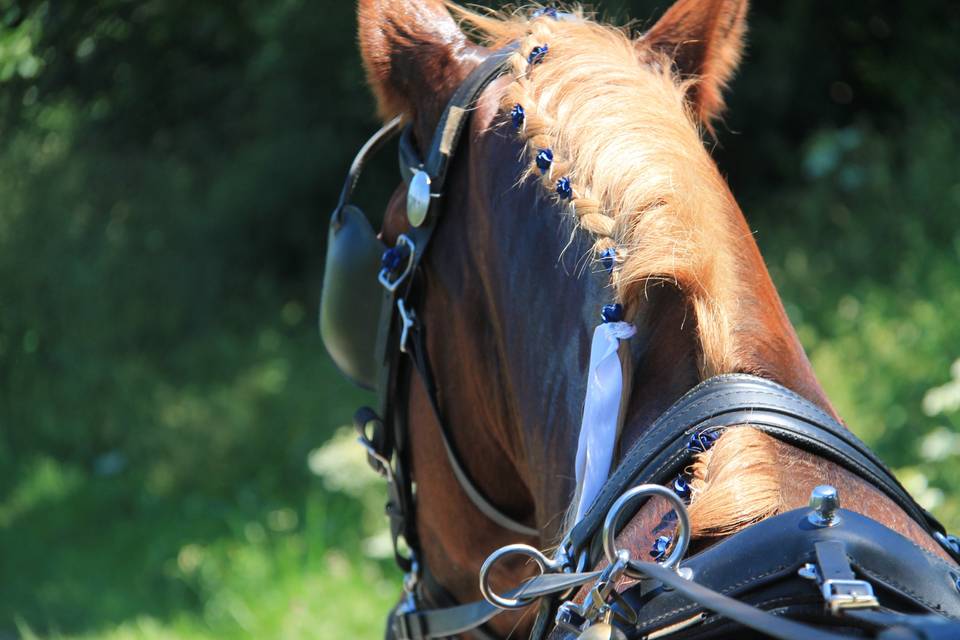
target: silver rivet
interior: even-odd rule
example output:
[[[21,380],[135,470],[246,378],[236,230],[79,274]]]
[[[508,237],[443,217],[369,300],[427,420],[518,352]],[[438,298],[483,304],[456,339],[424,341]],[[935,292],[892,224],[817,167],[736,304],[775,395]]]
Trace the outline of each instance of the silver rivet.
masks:
[[[423,170],[418,170],[414,174],[409,184],[407,196],[407,216],[411,225],[415,227],[420,227],[426,220],[430,205],[431,195],[431,180],[429,175]]]
[[[821,485],[814,488],[811,494],[809,504],[812,510],[808,516],[808,520],[817,527],[828,527],[833,526],[839,523],[840,517],[836,512],[840,506],[839,495],[835,487],[828,485]]]

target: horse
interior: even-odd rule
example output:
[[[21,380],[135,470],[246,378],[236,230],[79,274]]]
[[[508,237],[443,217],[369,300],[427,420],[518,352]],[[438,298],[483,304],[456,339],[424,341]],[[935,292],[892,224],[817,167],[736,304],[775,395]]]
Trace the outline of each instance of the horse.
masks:
[[[400,247],[429,208],[443,210],[427,251],[414,266],[416,294],[388,322],[404,328],[400,349],[405,350],[408,328],[418,323],[421,358],[431,375],[392,374],[385,410],[406,429],[394,448],[415,489],[391,499],[409,512],[398,526],[418,555],[402,564],[418,583],[407,590],[423,607],[472,602],[480,596],[477,576],[492,550],[518,541],[539,548],[558,547],[577,520],[576,505],[591,491],[575,469],[595,333],[600,317],[630,326],[631,334],[614,342],[620,389],[607,418],[615,427],[615,441],[600,467],[605,477],[669,408],[704,381],[733,373],[763,378],[792,391],[830,419],[841,421],[816,377],[792,327],[747,222],[707,147],[724,106],[724,92],[743,54],[748,0],[678,0],[642,34],[605,24],[575,8],[564,12],[548,7],[511,14],[475,12],[441,0],[359,0],[359,50],[382,120],[407,125],[407,146],[423,156],[450,119],[448,102],[485,61],[502,51],[503,73],[487,78],[466,108],[465,131],[440,193],[399,186],[386,208],[380,238],[385,247]],[[830,484],[850,510],[887,527],[946,565],[957,566],[954,554],[896,500],[850,468],[745,423],[723,431],[696,452],[677,480],[688,501],[690,550],[706,550],[758,524],[803,507],[815,486]],[[674,506],[659,496],[646,502],[619,531],[615,544],[637,557],[654,556]],[[534,623],[530,608],[489,618],[477,637],[528,636]],[[507,589],[532,575],[530,563],[509,557],[488,570],[489,588]],[[377,467],[390,476],[391,452],[379,454],[360,425]],[[394,263],[410,259],[408,252],[389,256]]]

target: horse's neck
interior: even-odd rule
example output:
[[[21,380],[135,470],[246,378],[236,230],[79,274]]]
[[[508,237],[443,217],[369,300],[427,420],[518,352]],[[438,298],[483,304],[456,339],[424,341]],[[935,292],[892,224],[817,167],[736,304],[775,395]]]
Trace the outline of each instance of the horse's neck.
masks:
[[[938,555],[946,557],[942,550],[923,530],[888,498],[863,479],[830,462],[783,443],[755,430],[735,429],[723,435],[711,451],[692,467],[695,496],[690,508],[694,532],[703,540],[715,540],[737,531],[761,519],[806,505],[813,486],[830,483],[839,489],[844,505],[887,525]],[[735,329],[731,338],[735,364],[728,372],[752,373],[778,382],[836,414],[817,380],[783,308],[757,248],[738,211],[736,223],[743,229],[738,246],[731,248],[742,262],[734,277],[741,279],[730,284],[743,294],[734,308],[728,310],[730,325]],[[637,365],[632,391],[633,395],[619,450],[624,453],[662,411],[703,377],[702,353],[696,328],[689,323],[690,301],[675,290],[652,297],[640,316],[645,319],[647,344]],[[621,545],[645,553],[658,535],[667,507],[652,500],[625,529]]]
[[[739,268],[734,277],[740,281],[737,290],[741,295],[729,313],[733,330],[733,350],[737,355],[734,365],[738,372],[752,373],[778,382],[819,405],[834,416],[838,417],[816,377],[766,268],[753,234],[731,196],[731,224],[735,229],[735,245],[731,249],[738,257]]]
[[[696,287],[649,286],[638,310],[639,344],[634,345],[634,381],[622,438],[626,444],[636,439],[650,423],[677,399],[705,377],[719,373],[749,373],[779,382],[835,414],[816,378],[767,271],[756,243],[742,215],[729,194],[718,194],[716,199],[728,202],[726,210],[710,213],[726,216],[728,245],[704,247],[716,264],[712,271],[722,270],[723,278],[715,278],[719,291],[698,291]],[[712,337],[725,346],[722,357],[710,354],[704,342]],[[709,309],[709,315],[700,318],[698,311]]]

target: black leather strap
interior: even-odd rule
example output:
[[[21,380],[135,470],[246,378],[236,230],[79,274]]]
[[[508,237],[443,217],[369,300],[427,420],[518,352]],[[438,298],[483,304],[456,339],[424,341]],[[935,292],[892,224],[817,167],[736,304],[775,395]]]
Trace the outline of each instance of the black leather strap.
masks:
[[[960,636],[960,596],[956,586],[957,569],[880,523],[852,511],[840,510],[840,522],[837,526],[818,528],[808,522],[806,509],[798,509],[760,522],[687,559],[681,565],[693,571],[693,581],[711,591],[769,609],[811,606],[817,617],[836,625],[844,623],[827,615],[817,581],[801,577],[797,571],[807,563],[814,564],[831,579],[866,579],[871,583],[882,607],[914,614],[932,614],[955,621],[953,629]],[[721,617],[728,614],[682,589],[665,590],[657,583],[641,583],[622,593],[624,599],[640,613],[640,622],[630,633],[639,637],[690,619],[706,608],[721,614],[698,623],[705,636],[714,628],[724,624]],[[649,575],[659,581],[663,576],[652,569]],[[680,578],[680,585],[690,582]]]
[[[407,613],[394,612],[391,621],[394,640],[426,640],[451,637],[469,632],[470,636],[476,640],[494,640],[494,637],[479,628],[502,611],[483,601],[478,601],[467,604],[449,607],[415,611]]]
[[[490,520],[503,528],[525,536],[539,539],[540,533],[538,529],[518,521],[499,510],[480,490],[461,463],[451,435],[448,431],[449,425],[442,415],[437,398],[437,391],[427,353],[423,328],[418,323],[411,331],[407,349],[412,361],[414,370],[418,375],[425,389],[436,423],[440,426],[439,431],[450,466],[460,486],[476,508]]]
[[[383,354],[383,366],[379,385],[381,414],[393,428],[398,467],[397,482],[402,486],[398,493],[407,497],[402,520],[408,542],[413,549],[417,548],[413,518],[412,480],[408,474],[403,443],[407,431],[405,407],[395,405],[396,398],[407,397],[400,385],[408,386],[410,376],[402,374],[397,301],[403,298],[412,309],[414,283],[418,280],[419,269],[439,221],[437,202],[442,193],[452,160],[477,99],[488,85],[506,70],[509,58],[520,44],[514,43],[492,54],[473,71],[454,93],[442,115],[425,162],[420,158],[409,126],[403,131],[400,146],[401,174],[407,182],[417,169],[425,171],[431,180],[431,191],[435,196],[425,223],[419,227],[411,227],[405,232],[415,245],[412,269],[409,278],[397,292],[384,292],[377,353]],[[422,324],[416,323],[405,347],[410,358],[411,369],[418,375],[425,386],[432,410],[440,427],[441,435],[450,465],[461,487],[476,507],[498,525],[526,536],[539,537],[538,530],[515,520],[500,511],[478,490],[460,462],[439,407],[436,390],[426,351]],[[413,639],[446,637],[472,629],[472,635],[482,640],[490,636],[477,628],[500,611],[483,601],[458,606],[391,614],[391,627],[396,637]]]
[[[655,564],[645,567],[647,575],[702,606],[742,625],[771,637],[783,640],[847,640],[849,636],[824,631],[820,629],[771,614],[764,610],[731,598],[698,583],[684,579],[674,572]]]
[[[467,78],[454,93],[442,115],[424,165],[431,179],[431,191],[435,194],[442,194],[448,171],[455,151],[477,100],[487,86],[506,71],[511,56],[519,47],[519,42],[514,42],[489,55]]]
[[[484,600],[458,605],[447,605],[452,599],[427,575],[427,593],[421,598],[423,602],[436,604],[436,600],[442,600],[438,607],[406,613],[394,612],[392,617],[404,619],[395,626],[395,639],[400,640],[415,640],[446,637],[468,632],[477,640],[481,640],[492,637],[480,627],[502,611]],[[600,572],[590,572],[586,574],[545,574],[534,578],[506,594],[508,598],[526,597],[532,600],[566,591],[598,577]]]
[[[837,540],[822,540],[814,544],[816,563],[822,580],[854,580],[855,576],[847,558],[845,545],[843,541]]]
[[[408,125],[402,131],[399,139],[398,150],[398,163],[401,177],[405,184],[409,184],[415,172],[423,168],[422,160],[413,137],[413,132],[412,127]]]
[[[686,446],[690,435],[699,430],[744,425],[755,427],[772,436],[833,461],[872,483],[931,533],[944,530],[935,518],[918,505],[875,454],[854,435],[819,407],[777,383],[744,374],[731,374],[714,377],[702,383],[683,396],[655,422],[631,448],[603,488],[584,518],[571,532],[570,538],[574,551],[587,548],[613,502],[632,485],[650,482],[664,484],[688,463],[691,455]]]
[[[399,398],[407,397],[403,388],[408,382],[408,376],[401,375],[400,329],[398,321],[397,300],[410,298],[413,284],[434,233],[438,220],[434,215],[422,227],[411,227],[405,232],[414,244],[410,273],[398,292],[383,289],[376,352],[380,357],[380,372],[377,386],[379,413],[390,431],[396,456],[395,480],[397,500],[391,499],[388,508],[395,539],[398,532],[405,537],[411,549],[417,549],[416,531],[413,520],[414,498],[405,443],[407,428],[405,407],[398,406]],[[463,118],[452,122],[450,114],[458,110],[468,113],[486,86],[504,72],[506,63],[515,44],[491,55],[475,69],[453,95],[445,110],[431,146],[430,157],[426,169],[433,180],[431,184],[442,188],[449,165],[467,120]],[[411,168],[425,166],[419,158],[408,126],[402,132],[400,148],[401,165],[407,167],[406,176]],[[400,127],[400,118],[391,122],[371,145],[376,148]],[[448,455],[454,468],[462,470],[451,448],[447,446]],[[436,394],[431,383],[430,400],[436,412]],[[400,563],[405,572],[412,565],[404,558]],[[422,360],[426,362],[425,350],[421,348]],[[471,498],[482,495],[474,489]],[[458,479],[469,477],[458,473]],[[446,446],[450,442],[444,433]],[[465,488],[474,486],[467,481]],[[348,186],[354,182],[348,179]]]
[[[353,193],[363,169],[370,158],[374,156],[380,148],[400,132],[403,125],[401,116],[397,116],[380,128],[361,148],[356,155],[350,167],[338,201],[337,210],[341,209],[350,202]]]

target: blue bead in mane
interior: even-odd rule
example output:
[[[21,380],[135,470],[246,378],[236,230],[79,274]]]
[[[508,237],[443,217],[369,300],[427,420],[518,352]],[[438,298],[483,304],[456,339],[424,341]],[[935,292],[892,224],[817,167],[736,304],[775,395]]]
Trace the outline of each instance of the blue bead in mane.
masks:
[[[611,304],[607,304],[602,307],[601,314],[601,318],[604,323],[619,322],[623,320],[624,316],[624,310],[622,305],[618,303]]]
[[[549,50],[548,44],[544,43],[543,45],[533,47],[533,48],[528,56],[528,64],[535,65],[541,63],[547,54]]]
[[[514,128],[519,129],[523,126],[525,119],[525,111],[521,104],[518,103],[513,106],[510,113],[512,122]]]
[[[612,272],[614,268],[616,259],[616,249],[612,247],[609,247],[602,252],[600,258],[601,264],[607,272]]]
[[[541,172],[546,173],[550,168],[553,162],[554,158],[552,150],[548,148],[544,148],[537,153],[535,161],[537,166]]]

